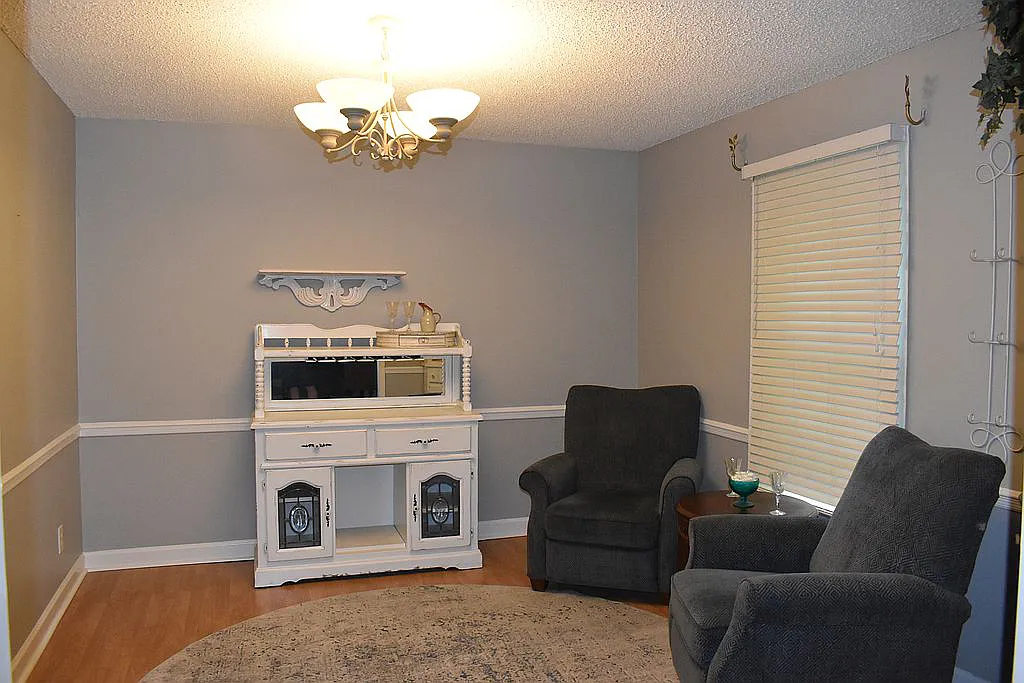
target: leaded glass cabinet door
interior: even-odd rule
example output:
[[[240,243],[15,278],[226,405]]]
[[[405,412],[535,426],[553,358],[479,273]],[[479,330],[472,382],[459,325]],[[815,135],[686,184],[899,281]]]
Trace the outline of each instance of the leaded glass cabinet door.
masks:
[[[269,561],[330,557],[334,554],[335,537],[332,519],[333,513],[333,467],[269,470],[266,474],[265,514],[267,526],[267,550]]]
[[[412,463],[408,465],[407,479],[409,507],[409,542],[411,550],[469,545],[472,520],[470,498],[472,463],[468,460],[425,463]]]

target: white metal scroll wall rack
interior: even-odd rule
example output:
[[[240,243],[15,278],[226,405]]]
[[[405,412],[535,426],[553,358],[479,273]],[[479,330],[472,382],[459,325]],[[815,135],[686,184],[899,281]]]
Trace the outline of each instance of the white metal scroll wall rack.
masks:
[[[1001,140],[994,143],[990,153],[990,161],[979,165],[976,170],[977,181],[983,185],[990,185],[992,192],[992,212],[991,253],[980,256],[977,250],[971,250],[970,259],[974,262],[988,266],[991,280],[989,325],[986,336],[979,336],[974,330],[968,334],[970,343],[987,347],[988,357],[988,377],[985,414],[980,417],[974,411],[967,416],[967,423],[973,427],[970,436],[972,446],[987,452],[997,446],[1002,448],[1004,460],[1011,453],[1018,453],[1024,450],[1024,437],[1011,423],[1012,397],[1012,374],[1016,347],[1013,336],[1014,272],[1020,260],[1014,243],[1015,217],[1013,202],[1013,180],[1024,172],[1014,170],[1019,157],[1014,155],[1009,142]],[[1004,193],[1010,195],[1005,210],[1000,203],[1000,186],[1007,188]]]

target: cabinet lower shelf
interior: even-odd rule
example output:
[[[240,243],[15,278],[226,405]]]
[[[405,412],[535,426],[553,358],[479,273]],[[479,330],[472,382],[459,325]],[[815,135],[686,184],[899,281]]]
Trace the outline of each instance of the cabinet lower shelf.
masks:
[[[404,550],[406,546],[406,540],[394,525],[380,525],[339,529],[335,530],[335,555],[343,555],[351,553],[376,552],[385,552],[397,550]]]

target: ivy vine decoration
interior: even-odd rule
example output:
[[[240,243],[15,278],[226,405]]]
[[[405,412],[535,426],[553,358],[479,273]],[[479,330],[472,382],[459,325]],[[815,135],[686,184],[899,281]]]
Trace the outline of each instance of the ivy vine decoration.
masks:
[[[978,94],[980,115],[978,126],[984,128],[980,140],[983,148],[1001,128],[1004,109],[1017,110],[1014,126],[1017,133],[1024,133],[1024,38],[1024,27],[1022,23],[1022,9],[1020,0],[982,0],[982,14],[986,22],[986,31],[992,31],[994,45],[987,50],[986,69],[974,87]]]

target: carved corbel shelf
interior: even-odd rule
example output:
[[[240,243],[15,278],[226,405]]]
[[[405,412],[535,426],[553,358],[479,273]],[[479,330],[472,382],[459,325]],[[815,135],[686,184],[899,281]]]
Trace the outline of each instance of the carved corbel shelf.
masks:
[[[378,287],[385,290],[398,284],[401,277],[405,275],[405,271],[308,271],[258,270],[258,284],[277,290],[284,286],[291,290],[298,302],[309,307],[321,307],[333,313],[343,306],[355,306],[363,301],[371,289]]]

